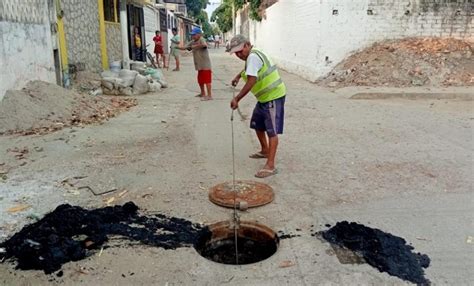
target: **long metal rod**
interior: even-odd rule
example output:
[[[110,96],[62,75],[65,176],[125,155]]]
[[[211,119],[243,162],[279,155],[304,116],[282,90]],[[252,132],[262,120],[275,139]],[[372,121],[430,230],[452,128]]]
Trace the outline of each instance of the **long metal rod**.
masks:
[[[238,254],[238,222],[239,224],[238,218],[236,200],[235,179],[235,156],[234,135],[234,126],[233,122],[234,116],[234,111],[232,108],[231,117],[231,121],[232,143],[232,170],[233,178],[232,185],[233,197],[234,211],[233,215],[234,239],[235,249],[236,265],[240,264],[239,263]],[[233,98],[235,98],[235,87],[233,87]]]

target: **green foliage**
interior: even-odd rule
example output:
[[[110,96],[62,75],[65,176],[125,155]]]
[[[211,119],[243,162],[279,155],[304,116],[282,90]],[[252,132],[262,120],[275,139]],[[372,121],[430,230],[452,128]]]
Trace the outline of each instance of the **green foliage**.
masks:
[[[191,18],[195,18],[200,14],[202,10],[206,9],[208,2],[208,0],[186,0],[186,5],[189,16],[193,17]]]
[[[207,7],[208,1],[209,0],[186,0],[186,4],[188,12],[188,15],[193,18],[196,22],[197,24],[201,25],[201,26],[203,30],[203,36],[206,38],[213,34],[212,29],[209,22],[208,16],[204,9]]]
[[[262,19],[259,13],[259,8],[261,4],[261,0],[249,0],[250,4],[249,11],[249,18],[257,21],[261,21]]]
[[[203,31],[203,35],[206,39],[210,36],[213,35],[213,31],[211,26],[209,22],[207,13],[203,10],[201,10],[201,11],[195,18],[196,22],[200,25],[201,25]]]
[[[217,8],[214,11],[211,17],[211,21],[216,22],[220,30],[224,33],[229,32],[232,28],[233,23],[232,12],[232,6],[233,0],[223,0],[222,4]]]
[[[258,21],[263,20],[259,14],[259,8],[261,4],[261,0],[223,0],[221,4],[213,13],[211,17],[211,21],[215,21],[219,27],[222,32],[226,32],[231,30],[233,23],[232,6],[234,5],[236,11],[244,7],[245,4],[248,3],[250,4],[249,9],[249,15],[250,19]]]

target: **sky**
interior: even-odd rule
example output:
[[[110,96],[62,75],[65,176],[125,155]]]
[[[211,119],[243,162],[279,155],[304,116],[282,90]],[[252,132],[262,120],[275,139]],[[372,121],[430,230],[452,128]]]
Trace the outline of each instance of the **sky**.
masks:
[[[221,4],[221,0],[209,0],[209,3],[206,8],[206,11],[208,15],[209,18],[209,20],[212,15],[212,12]]]

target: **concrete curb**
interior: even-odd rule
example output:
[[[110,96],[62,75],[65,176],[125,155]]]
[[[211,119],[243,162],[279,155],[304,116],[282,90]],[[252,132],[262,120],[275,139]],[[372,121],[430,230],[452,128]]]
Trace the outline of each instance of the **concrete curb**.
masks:
[[[425,93],[421,92],[421,93],[414,92],[406,93],[408,92],[392,93],[382,93],[358,93],[350,97],[350,99],[368,99],[372,100],[381,99],[408,99],[412,100],[419,99],[442,99],[457,100],[470,101],[474,100],[474,93]]]

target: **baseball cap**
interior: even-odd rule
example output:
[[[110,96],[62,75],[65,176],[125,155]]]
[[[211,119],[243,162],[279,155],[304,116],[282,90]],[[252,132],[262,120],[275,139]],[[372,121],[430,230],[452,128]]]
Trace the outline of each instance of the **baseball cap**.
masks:
[[[227,50],[229,53],[233,53],[238,52],[242,50],[245,44],[246,43],[250,41],[244,36],[240,34],[238,34],[232,38],[228,47],[227,46]]]
[[[201,34],[202,34],[202,30],[198,27],[194,27],[191,32],[190,34],[192,35]]]

